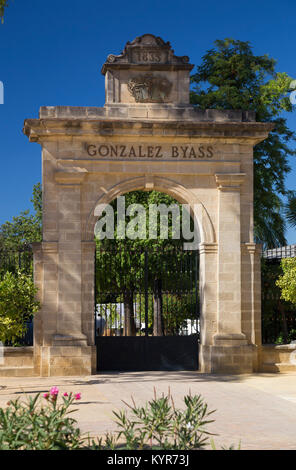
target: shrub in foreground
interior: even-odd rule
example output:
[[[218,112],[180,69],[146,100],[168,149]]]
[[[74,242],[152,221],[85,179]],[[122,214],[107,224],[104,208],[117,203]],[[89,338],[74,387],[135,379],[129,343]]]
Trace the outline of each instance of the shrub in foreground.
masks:
[[[58,388],[53,386],[49,393],[44,394],[44,399],[40,405],[39,394],[34,397],[29,397],[27,402],[22,402],[18,399],[9,402],[6,409],[0,409],[0,450],[52,450],[79,449],[83,444],[83,440],[80,429],[76,427],[76,420],[68,416],[75,411],[69,409],[75,400],[79,399],[81,395],[65,394],[62,398],[61,403],[58,403]]]
[[[200,395],[193,396],[190,394],[184,397],[184,409],[179,409],[175,407],[174,400],[170,394],[157,397],[154,391],[154,398],[143,406],[137,406],[132,398],[132,405],[125,403],[130,411],[122,410],[114,413],[119,430],[115,435],[107,435],[104,440],[100,440],[97,445],[97,448],[122,449],[136,450],[147,449],[184,450],[204,448],[208,442],[208,437],[211,433],[207,432],[206,425],[214,421],[208,418],[214,411],[208,411],[207,405],[203,400]]]
[[[152,449],[179,450],[204,449],[208,444],[210,433],[206,426],[214,421],[209,418],[213,411],[208,411],[207,405],[199,395],[193,395],[189,394],[184,397],[184,407],[180,409],[176,408],[170,392],[157,398],[156,391],[153,398],[143,406],[137,406],[132,398],[132,404],[126,404],[129,410],[113,411],[118,428],[116,432],[106,434],[104,438],[93,439],[88,435],[83,434],[77,425],[77,421],[69,415],[76,411],[71,405],[76,401],[81,399],[81,394],[65,393],[59,399],[59,391],[57,387],[53,387],[41,397],[38,393],[34,398],[30,397],[24,403],[19,398],[8,403],[5,409],[0,409],[0,450],[73,450],[78,449],[101,450],[135,450]],[[213,442],[211,447],[215,449]]]

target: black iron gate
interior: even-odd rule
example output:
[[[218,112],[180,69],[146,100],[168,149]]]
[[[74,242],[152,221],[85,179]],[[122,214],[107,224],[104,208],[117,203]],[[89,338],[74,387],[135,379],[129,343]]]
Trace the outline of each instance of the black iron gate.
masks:
[[[123,249],[97,250],[95,276],[96,293],[95,306],[96,310],[95,319],[98,370],[124,370],[128,371],[151,370],[194,370],[198,368],[199,314],[198,280],[199,276],[199,251],[188,251],[177,249],[145,249],[131,250]]]

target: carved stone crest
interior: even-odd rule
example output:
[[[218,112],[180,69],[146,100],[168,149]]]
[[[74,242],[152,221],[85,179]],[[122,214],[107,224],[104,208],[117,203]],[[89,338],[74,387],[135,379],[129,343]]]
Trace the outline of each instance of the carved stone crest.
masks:
[[[193,67],[193,65],[189,64],[189,56],[175,56],[172,48],[170,42],[166,42],[162,39],[151,34],[144,34],[127,43],[122,53],[118,55],[112,54],[108,55],[107,59],[102,68],[102,73],[106,74],[107,70],[126,69],[131,69],[135,67],[135,64],[139,69],[144,66],[146,71],[159,70],[161,65],[161,70],[186,70],[190,71]]]
[[[164,77],[157,77],[152,75],[146,74],[131,78],[128,82],[127,86],[129,91],[134,98],[136,102],[140,103],[144,103],[151,102],[160,103],[167,102],[172,87],[172,83]]]

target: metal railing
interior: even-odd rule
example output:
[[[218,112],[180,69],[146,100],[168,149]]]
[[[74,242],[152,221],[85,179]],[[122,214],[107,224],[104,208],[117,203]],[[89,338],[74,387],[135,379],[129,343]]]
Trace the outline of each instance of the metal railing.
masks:
[[[289,245],[272,249],[269,249],[262,252],[262,257],[268,260],[279,260],[283,258],[289,258],[296,257],[296,244],[291,244],[293,245]]]
[[[180,249],[168,249],[162,248],[129,250],[123,247],[118,249],[102,250],[97,250],[96,259],[96,335],[119,336],[168,336],[198,334],[199,309],[198,290],[199,264],[198,251],[184,251]]]

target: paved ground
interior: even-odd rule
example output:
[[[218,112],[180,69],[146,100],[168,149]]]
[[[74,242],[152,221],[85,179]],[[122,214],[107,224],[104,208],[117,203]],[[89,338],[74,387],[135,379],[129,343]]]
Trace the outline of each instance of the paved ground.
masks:
[[[118,373],[102,374],[88,377],[44,378],[0,378],[0,407],[4,406],[10,398],[19,396],[24,393],[33,394],[39,391],[46,392],[52,385],[57,385],[63,393],[65,391],[82,392],[82,400],[78,403],[76,417],[82,430],[97,436],[116,428],[112,420],[112,410],[124,407],[122,400],[130,402],[131,393],[139,404],[152,397],[154,386],[158,393],[167,391],[169,387],[175,399],[176,405],[180,406],[184,395],[190,391],[203,396],[211,409],[218,410],[214,413],[215,423],[209,425],[209,430],[220,435],[214,438],[217,446],[235,444],[241,441],[241,449],[296,449],[296,374],[263,374],[240,376],[220,376],[206,375],[193,372],[137,372],[132,373]]]

